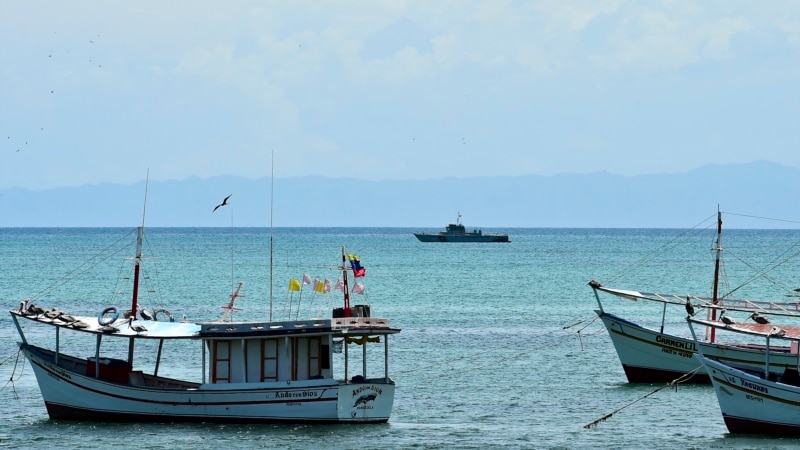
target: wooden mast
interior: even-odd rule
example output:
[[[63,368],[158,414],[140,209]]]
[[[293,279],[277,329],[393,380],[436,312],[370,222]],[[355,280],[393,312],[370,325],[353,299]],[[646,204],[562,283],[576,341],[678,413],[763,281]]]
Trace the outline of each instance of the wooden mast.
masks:
[[[142,222],[137,231],[137,247],[134,262],[134,272],[133,287],[131,313],[130,311],[132,320],[136,320],[138,305],[138,296],[140,272],[140,266],[142,258],[143,236],[146,211],[146,207],[147,193],[149,181],[149,169],[148,172],[145,187],[145,193],[143,211]]]
[[[142,257],[143,227],[139,225],[137,235],[137,246],[136,255],[134,259],[134,273],[132,297],[131,317],[134,321],[136,318],[138,307],[138,295],[140,272],[140,265]]]
[[[134,273],[131,308],[129,321],[129,326],[133,321],[137,319],[139,282],[140,276],[140,268],[142,257],[143,239],[146,208],[147,193],[149,182],[149,169],[148,171],[145,186],[145,192],[143,209],[142,222],[137,231],[137,245],[134,260]],[[128,363],[133,367],[135,341],[134,337],[130,337],[128,349]],[[98,353],[97,365],[99,368],[99,354]],[[99,353],[99,341],[98,339],[98,351]],[[99,371],[96,373],[99,375]]]
[[[718,303],[718,293],[719,275],[721,254],[722,250],[721,243],[722,224],[721,213],[718,207],[718,212],[717,235],[715,245],[715,265],[712,296],[712,303],[716,306]],[[715,328],[711,327],[710,341],[714,343],[715,337]],[[711,320],[716,320],[716,308],[711,309]]]

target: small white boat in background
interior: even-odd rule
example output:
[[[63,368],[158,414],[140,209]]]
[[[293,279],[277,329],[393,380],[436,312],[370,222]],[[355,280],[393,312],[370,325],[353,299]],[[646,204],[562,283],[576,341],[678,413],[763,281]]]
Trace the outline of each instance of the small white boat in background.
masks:
[[[10,313],[21,339],[19,346],[33,368],[49,418],[65,420],[160,422],[223,422],[364,423],[389,421],[396,386],[389,374],[389,337],[401,331],[390,326],[388,319],[371,317],[368,305],[349,305],[348,271],[364,269],[357,263],[346,263],[344,246],[340,268],[343,284],[344,306],[331,312],[334,317],[308,320],[262,321],[225,321],[240,290],[234,293],[225,315],[219,321],[191,323],[143,319],[150,314],[138,315],[137,294],[142,258],[143,227],[139,227],[134,262],[133,297],[130,310],[122,312],[113,307],[106,308],[97,316],[73,316],[55,308],[46,309],[25,300]],[[163,360],[162,347],[171,344],[195,349],[178,360]],[[180,366],[182,373],[194,373],[195,380],[169,378],[158,375],[165,365]],[[337,346],[343,346],[342,355],[334,355]],[[361,350],[354,353],[349,349],[354,346]]]

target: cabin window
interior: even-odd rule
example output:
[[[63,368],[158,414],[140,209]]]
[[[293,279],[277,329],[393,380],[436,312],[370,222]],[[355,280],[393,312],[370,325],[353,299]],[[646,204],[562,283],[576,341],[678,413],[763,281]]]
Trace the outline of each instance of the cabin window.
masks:
[[[327,370],[331,368],[330,350],[330,346],[327,344],[323,344],[320,349],[321,353],[320,362],[320,366],[322,370]]]
[[[292,353],[293,357],[292,372],[292,379],[297,380],[309,379],[322,376],[321,367],[321,339],[318,337],[310,337],[308,338],[298,338],[292,339]]]
[[[231,355],[230,341],[214,341],[212,348],[212,368],[211,383],[230,383]]]
[[[308,338],[308,358],[309,362],[308,367],[308,378],[310,378],[321,375],[321,338]]]
[[[262,373],[261,377],[262,381],[278,381],[278,341],[274,339],[266,339],[262,341]]]

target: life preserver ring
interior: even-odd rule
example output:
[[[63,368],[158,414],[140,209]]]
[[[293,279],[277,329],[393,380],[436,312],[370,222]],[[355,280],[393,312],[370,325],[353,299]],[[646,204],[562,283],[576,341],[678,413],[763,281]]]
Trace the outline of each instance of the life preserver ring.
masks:
[[[174,317],[171,312],[167,310],[162,308],[158,308],[153,311],[153,320],[158,321],[158,316],[160,313],[164,313],[168,318],[170,322],[174,322]]]
[[[107,326],[115,322],[119,318],[119,314],[118,310],[115,306],[111,306],[102,310],[98,316],[97,320],[100,326]],[[110,314],[109,313],[113,315],[109,318],[105,318],[106,314]]]

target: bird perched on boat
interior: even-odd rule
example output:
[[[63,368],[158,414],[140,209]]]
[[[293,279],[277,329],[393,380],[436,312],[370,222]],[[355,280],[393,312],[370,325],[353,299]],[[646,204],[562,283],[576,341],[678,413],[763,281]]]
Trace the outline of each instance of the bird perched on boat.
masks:
[[[723,309],[720,314],[720,316],[719,320],[725,324],[728,325],[732,325],[736,323],[734,319],[733,318],[726,315],[726,311]]]
[[[55,318],[57,319],[64,323],[71,323],[76,321],[78,320],[74,317],[63,312],[58,316]]]
[[[786,332],[782,329],[775,326],[773,326],[769,334],[771,336],[775,336],[779,337],[784,336]]]
[[[37,316],[45,313],[44,309],[38,306],[33,304],[29,304],[26,310],[26,315],[35,315]]]
[[[227,204],[228,199],[233,195],[231,194],[224,198],[224,200],[213,209],[212,212],[213,213],[219,208],[223,206],[226,206]]]
[[[694,306],[691,304],[689,296],[687,296],[685,306],[687,312],[689,316],[694,316],[696,313]]]
[[[760,315],[759,314],[756,310],[749,318],[756,322],[756,323],[763,324],[769,324],[770,322],[768,318]]]
[[[132,315],[129,319],[129,328],[136,332],[137,334],[148,331],[147,330],[147,328],[142,325],[137,324],[133,324],[134,317],[133,319]]]
[[[58,317],[64,313],[54,307],[49,310],[44,312],[45,317],[51,319],[56,319]]]

